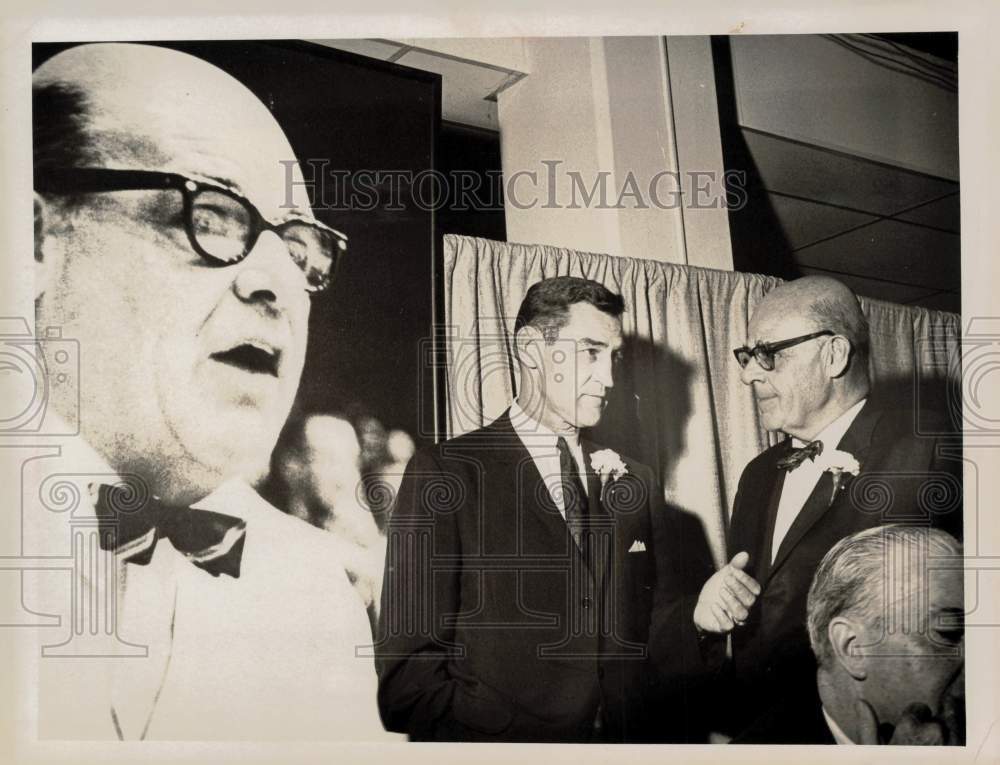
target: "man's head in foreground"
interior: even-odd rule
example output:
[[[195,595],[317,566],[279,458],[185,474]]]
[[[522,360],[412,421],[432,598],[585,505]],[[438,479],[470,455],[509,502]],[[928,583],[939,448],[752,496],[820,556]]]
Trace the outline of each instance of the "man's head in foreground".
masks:
[[[515,322],[515,339],[521,379],[518,401],[525,412],[556,433],[566,433],[597,424],[603,414],[607,392],[613,385],[613,363],[623,345],[621,319],[624,309],[623,299],[597,282],[575,277],[556,277],[533,284],[524,297]]]
[[[734,351],[742,368],[741,380],[752,387],[762,422],[769,431],[781,431],[806,441],[812,440],[823,428],[867,394],[869,389],[868,364],[870,345],[868,325],[855,295],[843,283],[828,277],[810,276],[781,284],[770,291],[755,309],[749,324],[747,346]]]
[[[193,56],[159,47],[127,44],[96,44],[67,49],[41,65],[33,76],[34,108],[36,319],[38,326],[57,326],[81,345],[80,419],[82,436],[119,472],[139,473],[157,495],[172,501],[191,501],[209,492],[229,476],[260,477],[295,395],[304,360],[311,292],[322,285],[323,275],[344,244],[338,233],[316,224],[301,184],[286,185],[286,164],[295,160],[291,146],[269,111],[245,86],[219,69]],[[75,391],[54,392],[52,404],[63,417],[75,417]],[[302,181],[296,164],[292,180]]]
[[[905,725],[918,733],[916,743],[961,743],[964,739],[964,637],[963,571],[956,561],[962,554],[961,545],[947,533],[937,529],[890,525],[866,530],[844,538],[827,553],[816,572],[807,600],[809,638],[819,664],[818,681],[824,708],[855,743],[865,742],[865,728],[877,728],[884,741],[892,739],[891,729]]]

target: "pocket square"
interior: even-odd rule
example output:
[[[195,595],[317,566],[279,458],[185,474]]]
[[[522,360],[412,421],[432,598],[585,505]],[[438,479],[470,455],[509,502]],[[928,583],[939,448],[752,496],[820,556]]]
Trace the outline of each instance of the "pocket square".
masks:
[[[628,551],[629,553],[642,552],[646,552],[646,547],[644,542],[639,540],[635,540],[632,544]]]

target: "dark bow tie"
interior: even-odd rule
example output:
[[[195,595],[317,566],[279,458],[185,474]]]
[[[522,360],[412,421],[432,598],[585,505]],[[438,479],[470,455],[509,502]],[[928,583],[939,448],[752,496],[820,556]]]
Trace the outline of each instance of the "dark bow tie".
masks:
[[[95,505],[100,531],[100,544],[103,550],[112,550],[130,563],[148,565],[159,538],[165,538],[192,563],[215,576],[225,573],[235,578],[239,576],[246,529],[245,521],[234,516],[181,506],[170,506],[149,495],[141,505],[135,500],[143,494],[126,483],[112,486],[100,485]]]
[[[777,469],[792,471],[799,467],[806,458],[813,460],[823,452],[823,443],[819,440],[815,440],[810,442],[803,447],[791,450],[788,454],[777,461]]]

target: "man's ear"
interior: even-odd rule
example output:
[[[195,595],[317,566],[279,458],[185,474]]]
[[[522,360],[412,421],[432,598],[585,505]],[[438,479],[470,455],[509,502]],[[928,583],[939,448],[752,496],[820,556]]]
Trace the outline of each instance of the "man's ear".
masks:
[[[857,651],[863,642],[860,634],[855,625],[850,619],[843,617],[834,617],[828,626],[827,633],[833,652],[835,661],[840,664],[849,675],[856,680],[864,680],[867,676],[866,657]]]
[[[849,340],[841,335],[835,335],[829,342],[825,350],[826,358],[831,378],[839,378],[846,372],[852,352],[852,348]]]
[[[531,325],[526,325],[518,330],[515,336],[515,345],[518,359],[526,368],[536,369],[541,365],[540,344],[545,341],[540,331]]]

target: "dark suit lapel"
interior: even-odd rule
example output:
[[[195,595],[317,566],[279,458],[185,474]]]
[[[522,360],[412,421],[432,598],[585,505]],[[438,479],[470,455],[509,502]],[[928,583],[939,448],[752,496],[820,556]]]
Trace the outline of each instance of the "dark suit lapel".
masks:
[[[782,541],[771,569],[772,574],[788,557],[790,553],[803,537],[830,508],[833,504],[845,501],[843,490],[839,491],[837,496],[833,496],[834,482],[831,472],[824,472],[792,524]],[[834,449],[851,453],[859,462],[863,468],[869,452],[872,433],[881,413],[867,402]]]
[[[778,504],[786,472],[777,470],[776,463],[789,449],[790,441],[774,447],[768,458],[755,464],[750,468],[753,472],[746,476],[740,493],[738,515],[733,518],[734,522],[727,540],[728,558],[744,550],[751,556],[746,571],[763,585],[769,573],[771,558],[771,546]]]
[[[772,573],[773,540],[779,503],[787,471],[778,469],[776,465],[777,460],[786,455],[791,448],[790,438],[780,451],[776,452],[775,459],[767,466],[773,471],[769,481],[761,482],[762,486],[768,486],[770,491],[764,492],[760,498],[760,504],[766,508],[766,520],[763,531],[763,535],[758,544],[759,555],[756,572],[758,581],[762,584],[766,582]]]
[[[864,406],[836,448],[849,453],[857,459],[863,471],[866,467],[871,447],[872,439],[876,427],[884,412],[875,404],[869,401]]]

